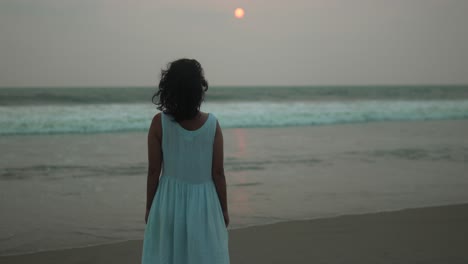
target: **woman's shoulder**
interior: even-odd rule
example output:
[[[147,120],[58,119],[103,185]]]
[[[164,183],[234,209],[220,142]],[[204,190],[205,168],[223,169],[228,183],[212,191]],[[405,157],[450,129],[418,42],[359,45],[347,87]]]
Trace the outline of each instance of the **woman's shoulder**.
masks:
[[[150,135],[154,135],[159,139],[161,138],[162,130],[162,114],[160,113],[156,113],[152,119],[152,120],[149,131],[150,133]]]
[[[219,123],[217,118],[214,113],[208,112],[204,112],[200,111],[200,112],[203,116],[204,114],[206,121],[204,122],[209,124],[208,126],[212,127],[212,130],[216,131],[218,129],[219,125]]]
[[[216,118],[213,113],[209,112],[205,112],[201,111],[199,113],[201,117],[202,121],[203,120],[209,121],[209,119],[216,119]]]
[[[200,111],[201,114],[205,116],[207,117],[205,118],[214,118],[212,119],[217,120],[217,117],[211,112],[204,112]]]
[[[215,114],[214,114],[210,112],[211,113],[206,113],[209,114],[208,118],[211,118],[211,123],[212,131],[213,129],[216,133],[217,132],[221,130],[221,127],[219,123],[218,119]]]
[[[169,121],[174,121],[174,117],[171,115],[167,113],[160,111],[162,112],[157,113],[154,117],[153,119],[157,119],[155,120],[160,122],[158,123],[163,123]]]
[[[151,125],[154,126],[155,126],[159,123],[160,125],[162,118],[162,112],[160,112],[158,113],[153,116]]]
[[[165,119],[167,118],[166,114],[162,112],[158,112],[153,116],[151,126],[155,126],[161,128],[163,124]]]

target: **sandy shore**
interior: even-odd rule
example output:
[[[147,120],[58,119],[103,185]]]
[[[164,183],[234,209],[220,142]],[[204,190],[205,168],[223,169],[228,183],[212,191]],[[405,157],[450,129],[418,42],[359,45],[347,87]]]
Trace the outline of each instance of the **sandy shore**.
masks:
[[[410,209],[398,211],[358,215],[350,215],[331,218],[288,222],[230,230],[230,255],[232,264],[255,263],[365,263],[468,263],[468,204]],[[141,241],[137,240],[105,245],[45,252],[16,256],[0,257],[0,264],[44,263],[52,264],[57,263],[140,263]]]

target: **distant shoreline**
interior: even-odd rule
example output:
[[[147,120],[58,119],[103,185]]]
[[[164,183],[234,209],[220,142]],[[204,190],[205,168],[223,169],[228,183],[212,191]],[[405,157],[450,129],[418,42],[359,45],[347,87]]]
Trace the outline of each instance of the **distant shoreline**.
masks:
[[[238,86],[230,86],[210,87],[206,95],[205,101],[209,102],[240,101],[244,102],[267,101],[333,101],[356,100],[453,100],[468,99],[468,85],[417,85],[389,86],[381,85],[379,86]],[[0,88],[0,106],[27,105],[52,105],[71,104],[146,103],[151,104],[151,98],[156,91],[156,87],[62,87],[32,87],[10,88],[6,87]]]

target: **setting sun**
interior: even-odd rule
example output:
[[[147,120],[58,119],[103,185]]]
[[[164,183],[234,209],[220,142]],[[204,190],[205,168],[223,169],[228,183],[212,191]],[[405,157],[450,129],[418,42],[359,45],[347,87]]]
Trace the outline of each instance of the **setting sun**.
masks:
[[[240,8],[236,8],[238,9],[235,9],[234,14],[236,18],[240,19],[244,17],[245,13],[244,9]]]

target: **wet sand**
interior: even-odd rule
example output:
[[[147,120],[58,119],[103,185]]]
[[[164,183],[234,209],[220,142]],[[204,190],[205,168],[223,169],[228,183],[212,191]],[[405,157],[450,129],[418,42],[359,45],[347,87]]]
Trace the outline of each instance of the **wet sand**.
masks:
[[[468,204],[412,209],[398,211],[359,215],[351,215],[325,219],[287,222],[241,229],[230,230],[230,255],[232,264],[263,263],[267,264],[278,263],[359,263],[363,264],[388,263],[448,263],[455,264],[468,262],[468,213]],[[0,263],[7,264],[45,263],[50,264],[67,263],[71,264],[84,263],[94,264],[103,263],[139,263],[142,243],[140,239],[112,244],[81,248],[52,251],[16,256],[0,257]]]

